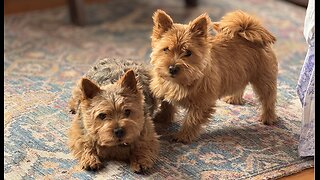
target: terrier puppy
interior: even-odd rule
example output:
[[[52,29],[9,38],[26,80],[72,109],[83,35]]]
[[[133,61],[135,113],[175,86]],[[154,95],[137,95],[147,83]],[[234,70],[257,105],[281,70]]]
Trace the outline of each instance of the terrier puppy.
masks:
[[[103,167],[103,160],[112,160],[129,161],[132,171],[139,173],[144,171],[152,167],[157,158],[159,150],[159,143],[158,136],[154,129],[154,125],[150,118],[156,106],[155,100],[151,94],[149,86],[150,77],[147,70],[143,69],[141,64],[117,59],[104,59],[97,64],[82,78],[74,89],[69,104],[71,111],[76,114],[72,121],[71,127],[69,131],[69,146],[73,154],[80,162],[83,169],[90,170],[97,170]]]
[[[276,121],[275,106],[277,90],[277,81],[278,65],[276,57],[270,46],[277,40],[274,36],[264,28],[256,18],[241,11],[237,11],[226,14],[220,22],[212,23],[207,14],[203,14],[198,17],[188,24],[182,24],[174,23],[170,16],[161,10],[157,10],[153,16],[154,25],[152,35],[152,44],[151,64],[154,66],[152,71],[153,75],[150,86],[153,93],[157,98],[162,98],[161,111],[155,117],[155,121],[173,121],[175,110],[175,106],[179,105],[187,109],[187,114],[180,130],[174,137],[175,140],[186,143],[193,141],[200,133],[201,125],[208,122],[208,119],[214,111],[215,103],[217,99],[224,97],[226,102],[233,104],[243,104],[242,96],[246,87],[250,82],[262,105],[262,114],[260,118],[263,124],[271,125]],[[215,37],[209,33],[210,27],[216,31]]]

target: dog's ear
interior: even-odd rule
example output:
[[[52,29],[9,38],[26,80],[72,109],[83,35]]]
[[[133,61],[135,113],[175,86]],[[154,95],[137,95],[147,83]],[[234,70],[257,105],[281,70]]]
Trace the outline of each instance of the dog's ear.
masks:
[[[126,71],[126,73],[120,78],[118,82],[121,86],[122,87],[125,89],[129,90],[134,93],[138,92],[137,91],[137,83],[134,72],[130,69],[131,70]]]
[[[190,28],[190,32],[194,35],[192,36],[201,37],[206,37],[208,32],[208,25],[209,25],[211,21],[209,17],[206,13],[204,13],[195,19],[189,24]]]
[[[165,32],[172,28],[173,24],[173,21],[170,16],[163,11],[159,9],[153,14],[153,21],[154,25],[153,28],[153,32],[152,37],[157,39],[161,38],[161,35]]]
[[[97,85],[90,80],[86,78],[82,78],[81,83],[81,90],[83,93],[84,98],[83,96],[83,98],[87,99],[91,99],[98,94],[101,90]]]
[[[213,22],[212,25],[213,29],[215,32],[219,32],[220,30],[220,23],[218,22]]]

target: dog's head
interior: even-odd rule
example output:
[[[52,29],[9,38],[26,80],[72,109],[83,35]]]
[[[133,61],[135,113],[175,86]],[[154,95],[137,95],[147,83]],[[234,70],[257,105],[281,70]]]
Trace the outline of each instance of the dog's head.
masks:
[[[174,23],[170,16],[161,10],[157,10],[153,16],[153,20],[154,24],[151,38],[152,40],[152,46],[151,63],[153,66],[153,70],[155,75],[164,79],[178,84],[184,86],[192,85],[195,81],[203,76],[203,71],[207,65],[206,59],[210,53],[210,49],[208,41],[208,32],[211,21],[207,14],[203,14],[187,24],[182,24]]]
[[[109,146],[127,145],[134,142],[139,136],[144,127],[144,102],[142,93],[138,85],[133,70],[129,70],[115,83],[100,87],[88,79],[84,78],[81,81],[80,87],[82,92],[82,97],[81,108],[83,116],[83,123],[88,134],[95,139],[100,146]]]

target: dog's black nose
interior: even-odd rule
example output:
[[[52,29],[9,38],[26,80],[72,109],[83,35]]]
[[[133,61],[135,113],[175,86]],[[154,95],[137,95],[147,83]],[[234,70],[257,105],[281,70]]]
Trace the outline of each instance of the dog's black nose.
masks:
[[[116,128],[113,130],[115,135],[116,135],[117,138],[122,138],[124,135],[124,130],[121,128]]]
[[[176,75],[178,73],[179,69],[180,68],[174,65],[170,65],[169,68],[169,73],[172,75]]]

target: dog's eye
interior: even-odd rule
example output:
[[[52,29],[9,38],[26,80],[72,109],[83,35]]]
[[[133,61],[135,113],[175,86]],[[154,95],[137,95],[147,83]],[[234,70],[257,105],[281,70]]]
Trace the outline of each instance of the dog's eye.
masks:
[[[105,119],[107,115],[105,113],[101,113],[97,116],[100,120],[104,120]]]
[[[167,47],[162,50],[166,53],[169,51],[169,48]]]
[[[129,109],[125,109],[124,113],[125,117],[129,117],[131,113],[131,110]]]
[[[186,50],[185,53],[185,57],[190,57],[192,54],[193,53],[189,50]]]

